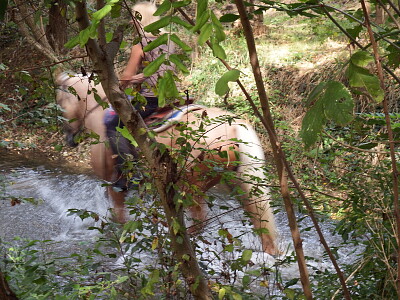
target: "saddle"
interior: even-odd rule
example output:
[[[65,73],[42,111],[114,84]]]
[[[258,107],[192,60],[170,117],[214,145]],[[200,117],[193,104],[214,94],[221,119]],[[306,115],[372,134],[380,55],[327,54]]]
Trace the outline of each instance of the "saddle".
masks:
[[[173,106],[164,107],[157,109],[157,111],[152,114],[144,119],[145,124],[156,133],[162,132],[175,124],[181,120],[183,116],[192,111],[204,109],[205,107],[201,105],[193,104],[189,104],[181,106]]]

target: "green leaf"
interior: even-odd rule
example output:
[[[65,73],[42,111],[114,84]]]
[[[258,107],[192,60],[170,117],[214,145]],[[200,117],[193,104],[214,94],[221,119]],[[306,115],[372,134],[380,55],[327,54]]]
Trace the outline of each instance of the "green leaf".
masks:
[[[208,0],[199,0],[197,1],[197,5],[196,22],[197,22],[199,18],[199,16],[201,17],[206,11],[208,7]]]
[[[94,96],[94,97],[97,103],[104,109],[108,108],[109,106],[109,104],[100,97],[99,94],[98,95],[95,91]]]
[[[113,5],[112,7],[111,14],[110,14],[112,18],[117,18],[121,16],[121,11],[122,7],[121,5],[117,3],[118,4]]]
[[[223,250],[224,251],[232,253],[234,250],[234,246],[233,244],[229,244],[225,246]]]
[[[208,10],[206,11],[196,19],[196,23],[194,27],[190,30],[193,32],[196,32],[202,28],[206,23],[209,19],[210,15],[208,11]]]
[[[398,68],[400,65],[400,49],[392,45],[389,45],[386,50],[388,51],[388,64],[394,67],[394,68]],[[400,43],[398,42],[394,43],[398,46],[400,46]]]
[[[160,55],[162,56],[157,57],[154,61],[150,62],[150,64],[144,68],[143,72],[144,76],[148,77],[155,73],[165,61],[165,54]]]
[[[312,105],[316,100],[316,99],[320,97],[321,93],[324,91],[326,84],[326,82],[321,82],[312,90],[308,97],[306,102],[308,106]]]
[[[242,259],[244,262],[248,262],[251,259],[252,255],[252,250],[247,249],[245,250],[244,250],[242,255]]]
[[[158,47],[163,44],[166,44],[168,41],[168,34],[166,33],[164,33],[156,39],[151,42],[143,48],[144,53],[145,52],[148,52]]]
[[[250,282],[250,276],[246,275],[244,276],[243,276],[242,280],[242,284],[244,288],[247,288],[249,286]]]
[[[149,32],[155,32],[159,30],[164,27],[165,27],[170,24],[171,17],[167,16],[165,16],[155,22],[152,23],[144,27],[144,31]]]
[[[226,293],[226,289],[224,288],[220,288],[218,294],[218,299],[221,300],[223,299]]]
[[[160,79],[159,77],[157,89],[158,93],[158,106],[160,107],[164,107],[166,103],[166,91],[167,89],[166,80],[165,80],[161,77]]]
[[[215,36],[218,42],[221,42],[225,40],[226,39],[226,35],[223,29],[223,28],[218,26],[213,23],[214,27],[213,25]]]
[[[355,39],[357,39],[359,36],[360,32],[361,32],[363,27],[361,26],[363,25],[357,25],[352,28],[349,28],[345,30],[350,34],[350,36],[354,38]]]
[[[199,45],[203,45],[210,37],[211,36],[213,27],[211,23],[206,23],[201,29],[200,35],[199,35],[198,39],[198,43]]]
[[[81,31],[80,30],[79,37],[79,43],[81,47],[84,47],[89,39],[90,37],[90,27],[87,27],[87,28]]]
[[[312,146],[317,140],[318,136],[321,132],[324,124],[326,123],[326,119],[323,108],[323,104],[321,101],[317,101],[307,112],[304,117],[302,123],[302,127],[300,133],[302,139],[306,149]]]
[[[170,98],[174,99],[178,97],[179,95],[178,88],[177,90],[176,84],[171,71],[167,71],[163,76],[159,78],[158,83],[158,91],[159,95],[158,96],[159,106],[161,107],[165,106],[165,100],[166,98]]]
[[[302,122],[302,128],[300,132],[300,135],[306,148],[311,147],[317,140],[318,136],[321,132],[327,120],[331,120],[342,126],[350,122],[353,118],[353,111],[354,103],[351,94],[348,90],[341,82],[329,81],[320,83],[310,94],[308,101],[311,107],[307,112]]]
[[[178,221],[174,218],[173,217],[172,225],[173,231],[175,235],[178,233],[181,228],[181,227]]]
[[[366,67],[369,63],[373,62],[373,58],[368,52],[364,51],[358,51],[352,55],[350,59],[351,63],[357,66],[362,67]]]
[[[106,42],[108,43],[112,40],[113,36],[113,33],[112,32],[108,32],[107,34],[106,32]]]
[[[99,21],[103,19],[107,14],[111,12],[112,8],[112,5],[108,4],[107,4],[99,10],[92,14],[92,19],[95,20]]]
[[[117,127],[116,128],[117,131],[125,138],[130,141],[130,142],[134,147],[138,147],[138,145],[137,143],[126,127],[124,126],[123,128]]]
[[[171,41],[172,41],[184,51],[186,52],[190,52],[192,49],[192,48],[182,41],[180,39],[176,34],[171,34],[170,37]]]
[[[0,1],[0,21],[3,21],[4,19],[4,18],[8,4],[8,0],[4,0]]]
[[[191,0],[184,0],[182,1],[177,1],[172,3],[173,8],[178,8],[186,6],[190,4],[191,2]]]
[[[322,98],[321,99],[324,105],[324,111],[327,118],[334,121],[339,125],[343,126],[350,122],[353,118],[353,111],[354,103],[351,95],[347,88],[340,82],[331,81],[326,84],[326,89]]]
[[[367,91],[376,102],[379,103],[384,100],[384,92],[381,87],[378,77],[370,73],[368,69],[360,67],[351,63],[350,63],[347,71],[347,75],[349,78],[349,82],[350,86],[354,87],[365,88]]]
[[[239,15],[231,14],[226,14],[222,16],[221,16],[219,20],[221,21],[219,22],[233,22],[239,19],[240,17]]]
[[[161,15],[169,10],[170,10],[171,6],[171,2],[169,0],[165,0],[158,8],[154,14],[154,16],[161,16]]]
[[[171,19],[171,23],[173,23],[183,26],[185,29],[190,30],[194,27],[190,24],[184,21],[180,18],[176,16],[172,16]]]
[[[183,63],[181,59],[180,60],[180,56],[176,54],[173,54],[169,56],[169,59],[182,73],[187,74],[189,73],[189,71]]]
[[[78,35],[74,37],[69,40],[64,46],[66,48],[71,49],[75,47],[75,46],[79,44],[80,39],[79,35]]]
[[[218,58],[225,60],[226,58],[226,54],[224,49],[217,43],[213,43],[212,45],[213,55]]]
[[[237,81],[240,75],[240,71],[236,69],[232,69],[227,72],[217,81],[215,89],[216,94],[222,96],[226,94],[229,90],[228,82]]]

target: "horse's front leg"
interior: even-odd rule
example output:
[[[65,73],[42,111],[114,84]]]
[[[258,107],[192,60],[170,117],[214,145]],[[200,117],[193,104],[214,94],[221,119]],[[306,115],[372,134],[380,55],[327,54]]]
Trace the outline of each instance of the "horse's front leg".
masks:
[[[125,200],[127,192],[125,191],[116,191],[112,186],[108,186],[108,193],[113,202],[113,206],[112,210],[114,217],[115,222],[117,222],[123,224],[127,222],[126,209],[125,204]]]
[[[192,225],[188,227],[188,231],[190,234],[194,234],[203,230],[206,224],[208,212],[208,208],[207,204],[205,200],[205,192],[215,185],[220,181],[219,175],[218,178],[214,177],[207,176],[205,172],[210,169],[202,165],[197,165],[196,169],[201,171],[193,172],[188,175],[187,181],[189,185],[187,187],[187,192],[191,193],[193,198],[193,204],[190,206],[189,211],[190,216],[192,219]]]

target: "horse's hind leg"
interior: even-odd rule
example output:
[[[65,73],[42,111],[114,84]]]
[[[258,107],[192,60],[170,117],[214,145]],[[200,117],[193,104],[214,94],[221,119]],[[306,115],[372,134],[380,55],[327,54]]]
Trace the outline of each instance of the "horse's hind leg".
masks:
[[[276,228],[274,216],[269,204],[268,200],[262,199],[257,199],[252,198],[244,200],[244,209],[251,217],[252,222],[255,229],[260,229],[260,236],[263,250],[268,253],[272,255],[278,254],[276,243]]]
[[[263,252],[264,251],[269,254],[274,255],[278,254],[276,243],[277,234],[276,229],[275,219],[272,208],[270,207],[269,200],[265,199],[268,197],[268,191],[264,191],[264,193],[257,197],[251,195],[251,185],[243,182],[241,183],[237,183],[245,193],[244,195],[240,196],[245,211],[250,217],[254,227],[257,230],[259,230],[259,234],[261,239]]]
[[[190,215],[192,219],[193,224],[190,226],[188,228],[189,233],[195,233],[201,231],[204,227],[206,223],[208,210],[207,204],[205,200],[205,192],[215,185],[220,181],[220,178],[212,178],[200,179],[199,173],[195,173],[197,174],[193,174],[187,178],[187,182],[189,183],[188,190],[193,196],[193,205],[189,209]],[[193,189],[194,186],[197,189]]]

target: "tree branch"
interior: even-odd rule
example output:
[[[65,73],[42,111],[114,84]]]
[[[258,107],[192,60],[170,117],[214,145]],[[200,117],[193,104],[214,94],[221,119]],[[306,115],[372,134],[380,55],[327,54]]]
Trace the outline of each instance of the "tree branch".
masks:
[[[211,299],[211,293],[207,283],[200,269],[184,223],[183,210],[182,206],[176,207],[174,200],[176,192],[176,185],[179,179],[177,168],[177,164],[173,161],[168,151],[163,152],[157,147],[158,143],[152,138],[148,134],[147,128],[139,114],[128,100],[124,92],[120,89],[118,79],[115,73],[112,60],[105,51],[101,51],[97,41],[90,39],[87,44],[87,49],[90,57],[100,78],[103,87],[108,99],[124,124],[137,142],[145,158],[149,165],[150,171],[153,175],[155,182],[168,222],[172,248],[176,255],[180,269],[192,293],[196,299]],[[76,3],[76,15],[81,29],[86,28],[89,24],[85,1]],[[180,223],[180,229],[175,234],[172,224],[174,221]]]
[[[391,122],[389,112],[386,94],[383,101],[383,107],[384,111],[389,143],[391,162],[392,166],[393,196],[393,205],[394,213],[396,221],[396,226],[397,234],[396,232],[397,252],[397,272],[396,287],[398,296],[400,296],[400,219],[399,200],[398,173],[396,156],[393,131],[391,126]],[[369,37],[373,48],[375,62],[381,87],[384,91],[384,77],[377,44],[370,24],[369,15],[364,0],[360,0],[365,18],[365,24],[367,28]]]

